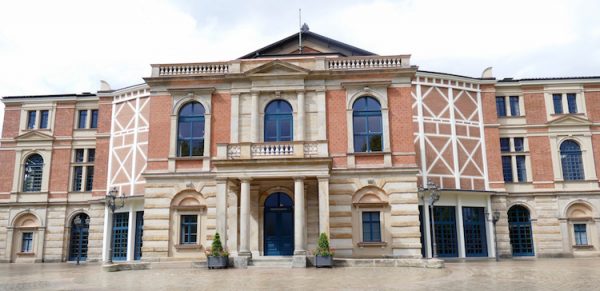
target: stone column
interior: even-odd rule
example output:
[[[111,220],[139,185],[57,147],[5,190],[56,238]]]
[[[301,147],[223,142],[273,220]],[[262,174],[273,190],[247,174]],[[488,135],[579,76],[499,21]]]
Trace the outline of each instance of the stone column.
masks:
[[[432,242],[431,228],[430,215],[430,205],[428,204],[428,200],[429,200],[427,195],[424,195],[423,200],[423,207],[424,217],[423,221],[424,225],[423,229],[425,233],[424,237],[425,251],[426,249],[425,254],[426,258],[431,258],[433,257]]]
[[[258,142],[259,140],[259,116],[258,99],[259,93],[257,92],[252,92],[251,95],[252,96],[251,103],[251,142]]]
[[[329,229],[329,177],[318,177],[319,213],[319,233],[325,233],[328,237],[330,236]]]
[[[305,140],[305,95],[303,91],[298,91],[297,94],[298,109],[297,114],[297,124],[296,131],[297,133],[296,140],[303,141]]]
[[[250,178],[240,178],[241,183],[240,212],[240,239],[239,256],[251,256],[249,245],[250,237]]]
[[[132,205],[130,205],[129,208],[128,227],[127,248],[127,256],[126,254],[127,261],[133,261],[134,259],[134,253],[135,231],[135,213],[134,213]]]
[[[304,183],[304,177],[294,177],[294,183],[295,187],[294,198],[294,255],[306,255],[305,244],[305,236],[306,224],[305,226],[306,219],[305,206]]]
[[[219,234],[221,239],[222,245],[226,246],[227,238],[227,178],[217,178],[216,192],[216,210],[217,214],[216,221],[216,230]]]
[[[457,195],[457,204],[456,211],[457,213],[456,218],[457,216],[458,233],[457,240],[458,238],[458,256],[461,258],[465,258],[466,256],[465,240],[464,233],[463,215],[462,212],[462,200],[460,196],[461,195]]]

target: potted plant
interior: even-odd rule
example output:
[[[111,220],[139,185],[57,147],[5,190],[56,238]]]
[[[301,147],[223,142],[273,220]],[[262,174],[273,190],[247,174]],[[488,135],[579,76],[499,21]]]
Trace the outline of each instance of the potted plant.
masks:
[[[219,233],[217,232],[214,238],[210,249],[207,250],[207,264],[209,269],[222,268],[227,268],[228,264],[228,251],[224,250],[221,242]]]
[[[331,268],[333,265],[333,259],[334,251],[330,248],[329,243],[329,239],[325,233],[321,233],[318,242],[318,246],[315,252],[315,266],[318,268],[323,267],[327,267]]]

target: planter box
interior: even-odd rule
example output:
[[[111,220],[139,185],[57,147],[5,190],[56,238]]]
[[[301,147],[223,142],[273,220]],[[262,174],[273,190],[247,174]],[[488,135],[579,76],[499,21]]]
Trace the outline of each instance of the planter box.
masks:
[[[227,268],[228,266],[228,256],[223,256],[219,257],[213,256],[207,256],[207,264],[209,269],[213,269],[218,268],[216,269]]]
[[[324,267],[329,267],[329,268],[333,267],[333,257],[331,256],[317,256],[319,255],[315,256],[315,265],[317,268]]]

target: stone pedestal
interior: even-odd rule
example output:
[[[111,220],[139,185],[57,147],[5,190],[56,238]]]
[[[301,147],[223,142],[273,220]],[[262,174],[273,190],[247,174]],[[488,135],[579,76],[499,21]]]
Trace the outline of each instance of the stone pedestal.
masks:
[[[306,268],[307,264],[307,259],[306,255],[294,255],[293,257],[292,264],[292,268]]]

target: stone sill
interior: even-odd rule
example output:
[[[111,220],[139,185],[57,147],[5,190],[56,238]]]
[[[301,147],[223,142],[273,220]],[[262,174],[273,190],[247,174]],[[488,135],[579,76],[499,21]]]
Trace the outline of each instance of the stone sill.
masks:
[[[593,249],[594,246],[592,245],[573,245],[573,248],[576,249]]]
[[[17,256],[35,256],[35,253],[33,252],[19,252],[18,251]]]
[[[186,250],[197,250],[202,249],[202,245],[200,244],[179,244],[175,245],[175,248],[179,250],[179,249]]]
[[[387,242],[360,242],[356,244],[361,248],[364,247],[377,247],[384,248],[387,246]]]
[[[377,152],[348,152],[347,155],[352,156],[383,156],[389,154],[391,154],[391,152],[387,151],[379,151]]]
[[[197,156],[179,157],[175,156],[173,157],[169,157],[169,160],[182,161],[201,161],[206,159],[210,159],[210,156]]]

